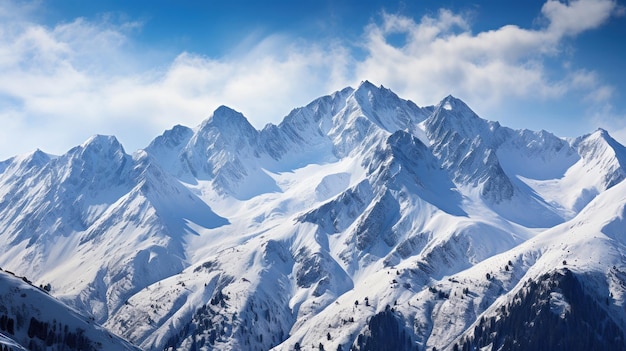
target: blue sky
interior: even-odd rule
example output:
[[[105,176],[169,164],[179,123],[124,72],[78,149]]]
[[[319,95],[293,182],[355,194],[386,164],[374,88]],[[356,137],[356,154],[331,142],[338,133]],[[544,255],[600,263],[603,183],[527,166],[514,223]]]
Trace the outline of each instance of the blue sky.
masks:
[[[384,1],[186,1],[58,0],[36,1],[10,0],[0,2],[0,152],[1,159],[39,149],[59,155],[95,134],[113,134],[132,152],[145,146],[156,136],[176,124],[196,126],[222,103],[242,112],[258,128],[269,122],[278,123],[290,110],[348,85],[355,86],[364,79],[389,88],[421,106],[432,105],[450,93],[468,103],[480,116],[514,128],[544,129],[561,136],[579,136],[602,126],[621,142],[626,143],[626,44],[626,11],[622,2],[610,0],[545,1],[446,1],[424,0]]]

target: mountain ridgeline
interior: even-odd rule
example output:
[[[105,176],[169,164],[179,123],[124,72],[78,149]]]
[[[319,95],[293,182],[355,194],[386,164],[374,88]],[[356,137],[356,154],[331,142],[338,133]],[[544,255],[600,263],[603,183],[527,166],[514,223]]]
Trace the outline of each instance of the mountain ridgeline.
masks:
[[[113,136],[95,136],[60,156],[37,151],[0,162],[0,266],[47,289],[43,290],[0,274],[0,347],[13,350],[47,348],[72,349],[79,341],[93,350],[132,350],[131,343],[144,350],[517,350],[626,349],[626,238],[624,234],[626,211],[626,149],[602,129],[576,138],[562,138],[545,131],[515,130],[479,117],[463,102],[449,95],[435,106],[420,107],[366,81],[355,88],[346,88],[290,112],[280,124],[255,129],[242,114],[223,105],[197,127],[174,126],[131,156]],[[20,301],[20,292],[45,294],[45,299],[26,307]],[[58,312],[52,320],[40,314],[51,309]]]

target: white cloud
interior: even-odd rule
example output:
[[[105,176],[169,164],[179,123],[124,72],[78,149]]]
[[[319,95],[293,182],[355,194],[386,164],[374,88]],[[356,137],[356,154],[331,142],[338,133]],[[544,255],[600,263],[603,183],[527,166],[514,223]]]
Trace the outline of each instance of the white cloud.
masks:
[[[346,83],[342,80],[348,59],[346,50],[289,44],[282,38],[271,37],[266,39],[244,55],[227,59],[214,59],[189,53],[182,53],[165,70],[148,75],[138,76],[113,82],[107,87],[106,94],[110,96],[109,106],[113,115],[135,116],[140,119],[151,115],[151,122],[160,129],[169,128],[174,122],[195,126],[221,104],[228,105],[242,112],[260,129],[267,122],[279,122],[292,108],[306,103],[317,97],[340,87],[337,82]],[[126,94],[118,94],[121,90]]]
[[[617,9],[617,3],[613,0],[584,0],[572,1],[568,3],[563,3],[557,0],[549,0],[543,6],[541,12],[548,19],[549,23],[547,31],[558,38],[565,35],[571,36],[576,35],[586,30],[592,29],[597,27],[604,23]]]
[[[556,1],[548,1],[541,10],[548,24],[541,29],[526,29],[513,25],[474,34],[463,18],[446,10],[440,11],[437,17],[424,17],[418,22],[403,16],[387,14],[383,15],[383,23],[371,25],[366,32],[368,57],[358,65],[358,75],[390,87],[402,95],[413,98],[418,104],[430,104],[450,93],[472,101],[480,101],[486,107],[499,105],[505,98],[550,99],[558,98],[574,90],[589,91],[588,95],[594,99],[605,99],[610,97],[611,87],[603,86],[597,78],[582,80],[584,76],[594,75],[593,72],[570,70],[564,76],[554,79],[544,64],[545,58],[553,58],[559,54],[559,45],[568,37],[596,27],[605,22],[617,8],[613,1],[599,0],[578,0],[566,4]],[[406,34],[407,41],[402,46],[394,45],[389,38],[396,33]]]
[[[129,151],[145,146],[155,136],[176,123],[195,126],[218,106],[224,104],[241,111],[259,128],[267,121],[278,122],[292,108],[308,103],[314,98],[364,79],[386,86],[421,105],[432,104],[450,93],[467,100],[472,106],[479,101],[483,109],[500,106],[508,99],[558,99],[572,92],[582,93],[591,104],[602,104],[613,97],[613,88],[604,84],[594,71],[566,68],[564,75],[553,78],[545,64],[545,59],[559,57],[559,47],[564,39],[601,25],[618,9],[614,2],[602,0],[580,0],[567,3],[549,1],[541,8],[546,24],[538,29],[526,29],[513,25],[474,34],[469,21],[462,15],[443,9],[435,16],[425,16],[418,21],[404,16],[384,13],[379,23],[373,23],[366,27],[361,48],[367,55],[359,60],[339,39],[330,43],[313,43],[279,35],[268,36],[244,50],[240,48],[226,57],[214,58],[191,53],[181,53],[170,63],[155,67],[133,48],[132,34],[142,23],[105,17],[96,22],[80,19],[50,27],[29,21],[28,10],[6,4],[0,5],[0,96],[1,107],[0,159],[40,147],[49,152],[62,153],[96,133],[117,135]],[[391,39],[395,34],[405,38],[400,44]]]
[[[258,128],[270,121],[278,122],[292,108],[340,87],[350,59],[346,50],[336,45],[319,46],[293,42],[282,36],[269,36],[239,56],[217,59],[182,52],[166,67],[139,69],[141,58],[133,56],[127,51],[130,41],[128,31],[139,25],[135,23],[90,22],[80,18],[72,22],[60,24],[52,28],[25,21],[0,25],[0,31],[11,34],[0,40],[0,53],[10,53],[0,56],[0,101],[7,102],[0,113],[4,126],[0,133],[0,150],[5,150],[4,157],[41,147],[52,153],[62,153],[95,133],[114,134],[132,151],[147,144],[156,135],[178,123],[193,126],[198,124],[220,105],[226,104],[245,113]]]

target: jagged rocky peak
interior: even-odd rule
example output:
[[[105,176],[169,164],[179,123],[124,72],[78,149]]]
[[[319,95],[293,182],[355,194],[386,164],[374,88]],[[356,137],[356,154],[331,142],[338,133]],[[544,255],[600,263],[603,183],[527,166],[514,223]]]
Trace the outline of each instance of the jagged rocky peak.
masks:
[[[200,125],[199,132],[201,133],[208,128],[214,128],[220,131],[220,133],[228,135],[240,134],[251,136],[258,134],[258,132],[241,113],[223,105],[215,110],[211,116]]]
[[[331,117],[339,112],[344,107],[349,96],[354,93],[355,90],[351,87],[347,87],[330,95],[324,96],[313,101],[304,107],[296,109],[293,112],[300,110],[310,110],[314,117],[315,121],[318,121],[324,117]],[[288,120],[292,113],[284,119]]]
[[[211,116],[196,128],[193,135],[185,145],[176,153],[168,152],[169,161],[164,164],[174,164],[173,168],[166,167],[186,182],[192,183],[199,179],[206,180],[212,180],[216,191],[221,194],[230,194],[234,196],[240,196],[241,188],[250,174],[256,173],[259,169],[259,160],[264,153],[261,141],[261,133],[253,127],[241,113],[225,106],[219,106]],[[267,176],[259,175],[265,179]],[[251,183],[252,188],[256,187]]]
[[[461,100],[451,95],[449,95],[442,99],[435,109],[443,109],[449,111],[453,111],[457,114],[461,113],[462,114],[477,117],[477,115]]]
[[[153,162],[183,180],[189,182],[193,182],[189,173],[189,168],[184,166],[184,159],[181,155],[182,150],[187,146],[194,135],[194,130],[186,126],[176,125],[171,129],[166,131],[161,135],[157,137],[143,150],[141,150],[134,154],[134,158],[139,164],[144,165]],[[148,162],[148,158],[152,159]]]
[[[604,172],[603,187],[609,188],[622,181],[626,176],[626,148],[612,138],[606,130],[602,129],[598,129],[593,133],[576,139],[573,144],[577,149],[583,160],[588,166]]]
[[[36,150],[32,152],[27,154],[23,157],[20,160],[21,163],[31,166],[44,164],[48,162],[52,159],[52,156],[46,153],[39,149],[36,149]]]
[[[372,101],[376,96],[380,94],[385,93],[394,97],[398,98],[397,95],[390,90],[382,86],[382,85],[378,87],[373,84],[367,80],[362,81],[354,92],[355,97],[361,101],[361,102],[365,102],[367,100]]]
[[[491,122],[480,118],[461,100],[449,95],[437,105],[425,123],[426,134],[431,142],[431,147],[435,156],[440,160],[444,168],[448,170],[456,183],[479,186],[481,196],[493,203],[497,203],[511,199],[514,193],[514,187],[510,180],[501,167],[496,151],[507,137],[507,129],[502,127],[496,122]]]
[[[606,156],[606,151],[620,159],[626,156],[626,148],[613,139],[606,130],[599,128],[594,132],[580,137],[574,141],[574,145],[578,147],[582,157],[585,158],[594,158]]]
[[[570,147],[569,143],[565,140],[556,136],[553,134],[544,130],[536,131],[532,131],[527,129],[524,129],[513,132],[513,138],[511,138],[510,144],[516,148],[523,150],[530,156],[534,155],[541,156],[549,151],[556,152],[564,152],[568,154],[573,153],[574,149]]]
[[[188,127],[180,125],[176,125],[171,129],[167,130],[161,135],[155,138],[145,150],[152,150],[160,148],[176,148],[187,143],[193,134],[193,130]]]
[[[87,140],[79,146],[79,149],[72,149],[77,150],[80,154],[85,155],[91,153],[95,154],[116,153],[120,153],[125,154],[124,148],[119,142],[115,136],[99,135],[94,135]]]
[[[319,150],[330,150],[340,157],[353,151],[368,133],[376,129],[382,129],[392,133],[397,130],[404,130],[412,119],[422,120],[421,111],[414,103],[399,98],[395,93],[383,87],[377,87],[366,81],[361,83],[357,89],[347,87],[332,94],[318,98],[307,105],[293,109],[279,125],[267,124],[260,134],[260,143],[268,154],[277,160],[292,152],[307,153],[314,149],[319,155]],[[372,129],[368,126],[373,124],[379,127]]]
[[[194,155],[204,158],[210,158],[217,154],[225,152],[236,153],[240,153],[245,150],[255,149],[258,142],[259,133],[241,113],[225,106],[219,106],[209,118],[200,124],[195,133],[186,146],[184,152],[186,158]]]
[[[53,157],[37,148],[36,150],[27,154],[12,157],[4,161],[0,162],[0,174],[7,172],[11,172],[10,170],[12,169],[19,174],[23,174],[34,168],[38,168],[42,167],[50,161]]]
[[[384,85],[377,86],[367,80],[363,80],[359,85],[355,91],[354,89],[354,94],[358,99],[366,98],[372,101],[375,99],[383,99],[387,98],[398,99],[403,100],[396,94],[391,90],[383,86]]]
[[[462,100],[451,95],[448,95],[435,106],[433,110],[433,116],[441,116],[442,114],[457,121],[460,121],[476,123],[489,123],[488,121],[481,118]],[[491,123],[497,123],[496,121]]]
[[[333,116],[337,114],[341,109],[345,107],[347,98],[355,91],[352,87],[347,87],[332,94],[321,97],[314,100],[305,106],[293,109],[282,121],[277,128],[282,130],[289,134],[292,133],[301,133],[313,126],[318,129],[317,131],[323,134],[328,133],[329,123]],[[272,124],[268,124],[263,130],[277,127]]]
[[[98,182],[105,179],[118,178],[121,183],[123,177],[120,173],[123,167],[129,164],[130,156],[126,154],[123,147],[114,136],[95,135],[79,146],[72,149],[56,160],[56,167],[64,168],[67,162],[72,172],[68,173],[70,179],[82,182],[89,180],[92,182]]]
[[[497,133],[500,126],[498,122],[490,122],[481,118],[468,106],[461,100],[449,95],[438,104],[434,108],[432,113],[425,123],[426,131],[429,139],[437,141],[452,133],[456,133],[465,138],[473,138],[477,135],[484,136]]]
[[[398,130],[410,128],[412,124],[416,124],[427,118],[427,112],[421,109],[410,100],[405,100],[399,97],[392,91],[383,86],[377,87],[367,80],[362,82],[356,90],[352,93],[351,98],[354,104],[364,116],[381,128],[392,133]]]
[[[116,174],[118,179],[122,176],[119,173],[122,167],[129,163],[130,156],[126,154],[123,147],[114,136],[94,135],[82,144],[72,149],[56,160],[56,167],[63,167],[67,162],[72,170],[72,177],[81,177],[95,181],[99,178],[103,179]]]

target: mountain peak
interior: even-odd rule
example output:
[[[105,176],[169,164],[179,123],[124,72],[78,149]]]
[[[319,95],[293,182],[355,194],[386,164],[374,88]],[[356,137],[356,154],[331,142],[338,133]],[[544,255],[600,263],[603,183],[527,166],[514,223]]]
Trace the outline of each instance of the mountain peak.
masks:
[[[80,150],[82,150],[82,153],[88,152],[93,152],[97,153],[108,152],[110,153],[119,151],[123,154],[125,154],[124,148],[115,136],[105,135],[96,134],[88,139],[82,144],[80,146]]]
[[[248,120],[243,116],[243,114],[229,107],[224,105],[220,105],[213,113],[210,118],[214,123],[218,124],[236,121]]]
[[[55,167],[69,167],[72,171],[66,174],[74,181],[80,178],[83,182],[87,180],[96,183],[100,182],[106,186],[111,185],[106,181],[112,181],[117,184],[121,180],[123,170],[130,166],[129,161],[131,157],[125,153],[124,148],[114,136],[98,135],[94,135],[82,144],[72,149],[62,156],[56,159]]]
[[[597,130],[590,134],[590,137],[598,137],[607,140],[613,138],[609,135],[608,131],[602,128],[598,128]]]
[[[202,130],[213,127],[217,129],[222,133],[230,134],[231,133],[242,133],[250,135],[257,134],[258,132],[249,122],[243,114],[227,106],[220,105],[213,113],[210,117],[201,124],[199,129]]]
[[[379,127],[388,132],[392,133],[398,130],[404,130],[424,120],[428,116],[425,112],[412,102],[401,98],[391,90],[381,85],[378,87],[368,81],[363,81],[347,100],[348,105],[355,111],[365,117]]]
[[[588,144],[591,143],[603,142],[608,144],[613,147],[618,143],[613,139],[613,138],[608,132],[608,131],[602,128],[599,128],[592,132],[579,137],[574,141],[574,145],[579,145],[582,143]]]
[[[189,128],[181,125],[176,125],[171,129],[166,131],[161,135],[155,138],[146,149],[152,152],[158,148],[163,148],[167,149],[170,148],[174,149],[181,145],[186,144],[193,135],[193,131]]]
[[[0,174],[2,174],[6,169],[10,167],[14,167],[18,169],[22,168],[22,170],[27,169],[34,167],[41,167],[52,159],[52,156],[47,154],[39,149],[36,150],[27,154],[16,156],[0,162]]]
[[[475,113],[471,110],[467,104],[461,100],[451,95],[448,95],[440,101],[440,103],[436,106],[436,110],[439,109],[443,109],[449,111],[454,111],[454,112],[466,115],[467,114],[475,116]]]
[[[111,144],[114,143],[118,143],[117,139],[115,136],[109,135],[95,134],[86,140],[83,144],[84,145],[95,143],[107,143]]]
[[[357,89],[357,90],[362,88],[365,89],[377,89],[378,87],[376,86],[368,80],[363,80],[365,81],[361,81]]]
[[[450,131],[454,131],[464,137],[472,139],[477,135],[482,135],[490,130],[490,125],[496,126],[496,123],[491,123],[482,119],[461,100],[450,95],[448,95],[435,106],[431,115],[427,120],[426,125],[427,133],[430,139],[434,139],[439,140]]]
[[[51,156],[38,148],[37,149],[25,155],[24,155],[23,159],[28,160],[28,162],[37,162],[44,163],[50,160]]]
[[[27,155],[26,160],[28,160],[27,162],[31,165],[42,165],[50,161],[52,158],[50,155],[44,152],[39,149],[36,149],[36,150]]]
[[[355,92],[356,95],[362,94],[373,93],[371,94],[382,93],[388,95],[393,95],[397,97],[397,95],[389,89],[384,87],[383,85],[377,86],[370,82],[366,80],[361,82]]]
[[[610,136],[608,132],[601,128],[599,128],[595,131],[587,135],[578,138],[574,144],[578,146],[580,153],[585,157],[595,159],[601,159],[605,157],[615,158],[619,163],[621,165],[626,165],[626,148]]]

